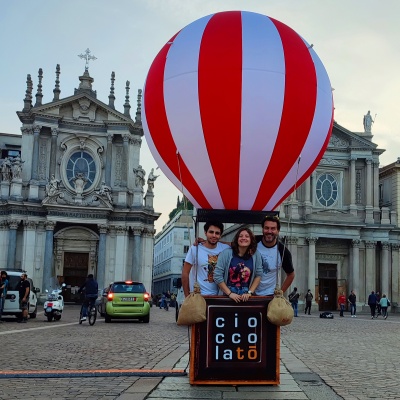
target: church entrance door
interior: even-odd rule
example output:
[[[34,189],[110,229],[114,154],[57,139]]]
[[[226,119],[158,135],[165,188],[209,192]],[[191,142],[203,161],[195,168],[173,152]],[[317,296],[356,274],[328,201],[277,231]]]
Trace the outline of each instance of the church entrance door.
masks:
[[[64,259],[63,280],[67,285],[67,289],[64,295],[65,301],[71,301],[80,302],[80,296],[77,292],[77,288],[78,288],[84,283],[88,273],[89,257],[89,253],[82,253],[64,252]]]
[[[332,311],[337,310],[337,281],[336,277],[337,265],[335,264],[319,263],[318,266],[319,295],[319,311]]]

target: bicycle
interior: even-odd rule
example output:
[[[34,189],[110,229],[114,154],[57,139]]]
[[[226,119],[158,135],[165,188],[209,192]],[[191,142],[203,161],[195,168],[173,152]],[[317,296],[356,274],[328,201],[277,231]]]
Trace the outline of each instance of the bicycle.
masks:
[[[85,304],[85,302],[88,302],[88,309],[87,311],[88,315],[88,319],[89,325],[93,326],[95,324],[97,316],[97,312],[95,304],[95,300],[96,299],[93,298],[89,299],[85,299],[81,307],[79,319],[79,324],[82,324],[83,311],[83,307]]]

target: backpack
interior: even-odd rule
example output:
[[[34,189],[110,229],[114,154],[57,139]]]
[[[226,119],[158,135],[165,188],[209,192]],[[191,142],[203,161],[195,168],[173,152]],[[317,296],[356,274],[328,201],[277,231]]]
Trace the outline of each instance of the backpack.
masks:
[[[320,313],[320,318],[333,319],[334,317],[334,315],[330,312],[327,311],[325,312]]]

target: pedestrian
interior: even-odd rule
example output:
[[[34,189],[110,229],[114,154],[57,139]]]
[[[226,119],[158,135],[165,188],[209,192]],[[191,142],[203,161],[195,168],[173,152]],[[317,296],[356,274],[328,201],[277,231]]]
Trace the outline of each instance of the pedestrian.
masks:
[[[170,292],[168,289],[167,291],[162,293],[160,307],[160,309],[164,308],[164,309],[168,310],[168,303],[170,302],[171,296]]]
[[[375,295],[376,295],[377,306],[376,304],[377,311],[377,316],[382,315],[381,307],[380,302],[381,298],[380,293],[379,291],[376,291]]]
[[[295,275],[291,254],[287,247],[281,242],[279,241],[280,223],[279,216],[268,214],[261,223],[263,235],[261,236],[256,236],[257,243],[257,249],[261,254],[263,261],[263,274],[259,285],[256,290],[256,294],[262,296],[272,296],[276,287],[277,281],[277,268],[281,265],[286,275],[281,287],[281,291],[285,292],[293,282]]]
[[[375,316],[375,312],[377,303],[376,296],[374,291],[372,291],[370,295],[368,297],[368,304],[370,308],[371,318],[372,320]]]
[[[298,300],[300,295],[297,290],[298,290],[297,287],[294,287],[293,291],[289,294],[289,300],[291,304],[294,311],[294,317],[297,317],[298,315]]]
[[[8,276],[6,272],[5,271],[1,271],[0,288],[0,323],[1,321],[2,314],[4,307],[5,301],[7,293],[8,283]]]
[[[313,294],[312,294],[310,289],[309,288],[305,296],[306,306],[305,311],[305,313],[306,315],[308,310],[308,315],[312,315],[310,313],[312,304]]]
[[[28,319],[29,298],[30,292],[30,285],[28,279],[27,281],[27,276],[26,272],[21,274],[21,279],[17,285],[16,289],[18,290],[19,294],[19,301],[20,309],[22,310],[22,314],[21,318],[18,319],[18,322],[26,323]]]
[[[351,293],[348,298],[348,301],[350,305],[351,317],[356,317],[356,295],[353,289],[351,292]]]
[[[232,242],[231,247],[224,250],[220,253],[214,273],[214,279],[221,291],[235,302],[245,302],[252,296],[260,281],[263,270],[263,265],[261,255],[257,250],[257,243],[253,232],[248,228],[240,228],[237,232]]]
[[[338,298],[338,303],[340,310],[340,317],[344,317],[344,312],[346,304],[346,298],[343,291],[341,293]]]
[[[78,293],[83,293],[84,291],[85,296],[84,303],[83,301],[82,314],[81,321],[86,321],[87,318],[88,306],[94,304],[98,296],[98,284],[96,280],[94,280],[94,278],[93,274],[89,274],[84,284],[79,288]]]
[[[388,307],[390,304],[390,302],[386,295],[387,294],[383,294],[381,299],[380,300],[380,304],[382,313],[382,317],[383,315],[384,319],[387,319],[388,315],[387,309],[388,311]]]
[[[182,287],[186,298],[193,289],[193,284],[197,281],[200,287],[200,291],[202,295],[217,295],[219,289],[214,280],[214,271],[217,264],[218,257],[221,252],[230,246],[220,242],[224,227],[222,223],[218,221],[208,221],[204,226],[205,240],[198,239],[198,242],[191,246],[186,256],[182,272]]]

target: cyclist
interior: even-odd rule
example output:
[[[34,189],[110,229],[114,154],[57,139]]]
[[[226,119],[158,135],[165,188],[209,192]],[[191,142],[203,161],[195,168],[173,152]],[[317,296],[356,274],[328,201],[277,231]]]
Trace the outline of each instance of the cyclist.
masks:
[[[85,297],[82,309],[82,316],[81,321],[86,321],[87,317],[88,307],[89,305],[93,305],[98,296],[98,284],[94,279],[93,274],[89,274],[86,281],[85,282],[80,288],[77,293],[83,293],[81,292],[85,291]]]

